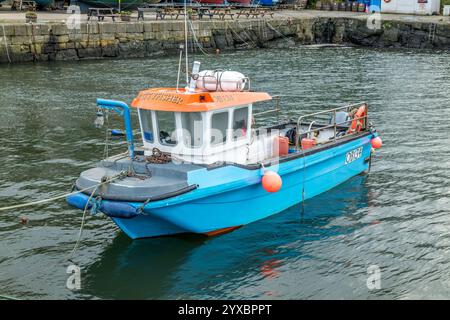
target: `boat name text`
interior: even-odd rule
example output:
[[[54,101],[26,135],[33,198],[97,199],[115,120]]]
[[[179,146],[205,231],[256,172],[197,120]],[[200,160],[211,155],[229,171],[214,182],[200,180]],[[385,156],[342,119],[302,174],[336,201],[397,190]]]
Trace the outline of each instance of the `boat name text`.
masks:
[[[360,158],[362,154],[363,148],[361,147],[358,148],[351,151],[346,154],[345,163],[346,164],[348,164]]]
[[[182,104],[183,100],[182,98],[176,95],[165,93],[145,93],[140,96],[141,101],[142,100],[152,100],[162,102],[167,102],[177,104]]]

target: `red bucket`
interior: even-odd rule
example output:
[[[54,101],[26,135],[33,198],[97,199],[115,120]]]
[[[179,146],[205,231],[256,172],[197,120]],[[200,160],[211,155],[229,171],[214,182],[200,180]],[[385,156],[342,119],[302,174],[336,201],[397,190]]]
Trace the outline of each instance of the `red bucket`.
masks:
[[[314,147],[316,145],[316,141],[314,139],[304,138],[303,138],[301,142],[302,149],[304,150]]]
[[[289,152],[289,140],[287,137],[277,136],[274,140],[274,145],[273,147],[274,155],[283,156],[288,154]]]

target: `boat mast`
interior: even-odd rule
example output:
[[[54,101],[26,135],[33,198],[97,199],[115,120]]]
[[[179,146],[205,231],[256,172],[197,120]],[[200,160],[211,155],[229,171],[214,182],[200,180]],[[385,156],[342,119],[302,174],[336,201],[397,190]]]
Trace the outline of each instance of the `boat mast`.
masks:
[[[189,84],[188,67],[188,38],[187,19],[187,0],[185,0],[184,3],[184,17],[185,45],[185,49],[184,47],[185,53],[185,65],[186,71],[185,69],[186,79],[186,86],[190,85]]]

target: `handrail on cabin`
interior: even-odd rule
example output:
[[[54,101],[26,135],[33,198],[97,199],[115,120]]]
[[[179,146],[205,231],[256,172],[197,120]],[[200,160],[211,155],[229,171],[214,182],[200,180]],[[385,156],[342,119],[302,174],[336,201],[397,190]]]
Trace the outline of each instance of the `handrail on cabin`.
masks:
[[[275,100],[276,104],[274,109],[271,109],[255,113],[253,113],[253,116],[258,116],[266,114],[275,112],[279,112],[281,111],[280,102],[281,96],[279,95],[275,95],[271,97]]]
[[[114,111],[118,114],[124,118],[124,123],[126,132],[126,136],[128,147],[129,155],[132,160],[135,156],[134,147],[133,134],[132,130],[131,119],[131,115],[129,107],[125,102],[113,100],[103,99],[98,98],[97,101],[97,106],[100,108]]]

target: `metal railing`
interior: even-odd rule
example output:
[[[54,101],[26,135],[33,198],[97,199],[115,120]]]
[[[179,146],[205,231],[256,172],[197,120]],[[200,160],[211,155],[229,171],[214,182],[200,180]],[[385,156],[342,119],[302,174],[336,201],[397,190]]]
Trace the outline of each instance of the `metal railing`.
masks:
[[[272,97],[275,102],[275,108],[255,113],[253,113],[253,116],[258,116],[276,112],[279,113],[281,110],[280,104],[281,96],[277,95],[273,96]]]
[[[358,103],[314,113],[300,116],[297,121],[297,137],[295,143],[297,149],[301,143],[300,139],[306,135],[307,138],[311,133],[326,129],[333,128],[334,132],[333,137],[333,141],[335,142],[340,139],[347,136],[356,134],[360,131],[356,130],[352,131],[348,131],[342,136],[337,137],[337,130],[339,126],[346,126],[351,127],[352,121],[362,122],[361,125],[362,129],[367,129],[368,120],[368,104],[366,102],[362,102]],[[316,128],[312,128],[312,125],[317,122],[314,119],[311,123],[307,131],[300,131],[303,121],[308,118],[315,117],[322,115],[328,115],[332,115],[333,123],[328,125],[321,125]],[[345,121],[337,123],[336,121],[337,117],[337,113],[340,111],[345,111],[349,113],[349,117],[355,109],[355,115],[360,106],[365,106],[365,113],[362,117],[357,117],[353,116],[350,118],[345,119]]]

